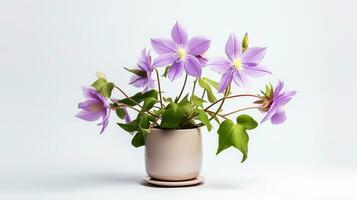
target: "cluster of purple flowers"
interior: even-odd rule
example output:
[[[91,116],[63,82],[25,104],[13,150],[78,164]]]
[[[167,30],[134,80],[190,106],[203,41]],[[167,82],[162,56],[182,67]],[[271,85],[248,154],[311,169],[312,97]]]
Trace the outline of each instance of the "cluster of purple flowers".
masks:
[[[161,38],[151,39],[151,43],[153,50],[157,53],[158,57],[152,61],[150,51],[142,50],[141,55],[138,60],[137,66],[133,69],[141,71],[141,74],[134,74],[130,80],[130,84],[136,87],[143,88],[145,92],[155,87],[156,81],[152,78],[153,70],[158,67],[169,67],[167,77],[172,81],[179,78],[185,72],[189,75],[195,77],[201,77],[203,66],[210,66],[213,71],[222,74],[217,91],[221,93],[227,90],[232,81],[237,85],[241,87],[245,87],[248,77],[254,77],[267,75],[272,73],[266,67],[260,64],[266,53],[266,48],[256,47],[251,47],[243,48],[241,43],[238,39],[235,34],[231,34],[226,42],[225,51],[227,58],[220,58],[206,59],[204,55],[209,48],[211,43],[209,39],[201,36],[189,37],[185,29],[177,22],[176,22],[171,31],[171,39]],[[102,125],[102,131],[107,127],[110,110],[110,106],[105,98],[93,88],[84,88],[84,95],[87,99],[85,102],[79,103],[78,107],[82,110],[76,116],[84,120],[90,121],[94,121],[102,117],[102,122],[98,125]],[[263,122],[270,119],[273,124],[283,123],[286,117],[282,107],[295,95],[295,91],[289,92],[282,92],[283,82],[279,82],[278,86],[274,89],[274,95],[269,100],[269,107],[265,110],[266,114],[262,121]]]

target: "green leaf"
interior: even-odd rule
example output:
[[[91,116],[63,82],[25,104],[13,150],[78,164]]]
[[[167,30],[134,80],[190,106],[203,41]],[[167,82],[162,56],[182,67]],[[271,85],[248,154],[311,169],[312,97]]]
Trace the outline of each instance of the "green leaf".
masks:
[[[195,103],[195,105],[200,107],[203,108],[203,103],[206,102],[206,101],[200,98],[195,95],[192,95],[191,100],[194,105]]]
[[[191,104],[188,100],[188,95],[186,95],[179,103],[178,105],[180,109],[182,109],[187,115],[192,113],[192,109]]]
[[[141,146],[144,146],[145,145],[145,141],[144,134],[141,132],[137,132],[133,138],[131,142],[132,145],[137,148]]]
[[[99,93],[101,91],[103,87],[107,84],[107,80],[103,78],[99,78],[90,86],[94,87]]]
[[[219,84],[219,83],[208,78],[204,77],[202,79],[213,87],[217,90],[218,90]]]
[[[130,98],[136,102],[135,104],[133,101],[132,101],[128,98],[123,99],[118,102],[123,103],[130,106],[135,106],[136,104],[136,103],[140,103],[145,100],[144,99],[152,97],[157,99],[158,92],[155,90],[151,90],[149,91],[144,93],[140,92],[135,94],[135,95]]]
[[[162,76],[163,77],[167,78],[165,77],[167,77],[167,73],[168,73],[171,67],[172,66],[166,66],[165,70]]]
[[[238,116],[236,120],[238,124],[241,124],[245,129],[250,130],[255,129],[258,125],[258,123],[250,116],[245,114],[241,114],[243,115]]]
[[[125,69],[130,72],[138,76],[142,77],[146,77],[147,75],[145,71],[137,69],[129,69],[124,67],[124,69]]]
[[[219,124],[221,124],[217,116],[216,115],[213,119],[217,122],[217,124],[221,125]],[[214,116],[214,113],[207,112],[209,113],[207,114],[211,116],[211,117]]]
[[[248,48],[249,44],[248,34],[247,32],[243,38],[242,44],[242,48],[243,52]]]
[[[100,93],[104,96],[109,98],[111,95],[112,91],[114,87],[114,84],[111,82],[107,82],[107,80],[103,78],[99,78],[92,84],[92,88],[93,87]]]
[[[128,132],[133,132],[138,130],[139,128],[139,121],[140,120],[136,119],[127,124],[123,123],[117,123],[121,128]]]
[[[211,85],[208,80],[204,78],[200,78],[199,80],[198,78],[198,82],[200,86],[201,87],[206,90],[207,95],[208,99],[209,102],[212,103],[216,101],[217,101],[217,99],[214,95],[211,88]]]
[[[163,99],[165,102],[172,103],[173,102],[172,98],[168,97],[170,98],[167,98],[163,97]]]
[[[125,117],[125,112],[123,108],[117,108],[116,111],[117,116],[121,119],[124,119]]]
[[[175,103],[170,103],[166,108],[163,114],[162,113],[162,118],[160,127],[166,129],[172,129],[177,128],[183,119],[185,115],[185,111],[179,105]]]
[[[212,127],[212,126],[206,113],[205,111],[204,113],[204,111],[200,109],[199,109],[194,110],[198,113],[198,119],[206,126],[208,131],[211,131]]]
[[[101,91],[100,89],[100,93],[104,96],[108,98],[110,98],[112,91],[114,87],[114,83],[110,82],[106,84],[105,84],[103,88],[102,89]]]
[[[243,156],[242,161],[240,162],[244,162],[247,158],[248,148],[248,144],[249,138],[244,126],[240,124],[234,124],[234,122],[228,119],[224,121],[223,121],[219,128],[218,132],[219,138],[219,144],[216,155],[217,154],[218,154],[222,151],[232,146],[236,148],[242,152]]]
[[[143,107],[147,110],[149,110],[159,101],[155,98],[151,97],[147,98],[144,100],[144,102]]]

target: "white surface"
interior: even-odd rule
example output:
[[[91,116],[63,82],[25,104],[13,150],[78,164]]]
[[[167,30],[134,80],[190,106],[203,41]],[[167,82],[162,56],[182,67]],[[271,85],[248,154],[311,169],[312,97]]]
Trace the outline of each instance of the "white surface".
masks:
[[[341,197],[356,197],[354,190],[356,177],[357,150],[355,125],[357,110],[356,48],[357,44],[356,11],[356,1],[340,0],[325,0],[218,1],[214,0],[150,1],[131,0],[127,1],[110,0],[106,1],[72,0],[51,1],[41,0],[24,1],[18,0],[0,1],[0,87],[1,91],[0,140],[0,199],[156,199],[179,198],[179,194],[188,199],[206,199],[217,196],[229,199],[299,199],[313,199]],[[203,174],[207,180],[206,184],[196,188],[163,189],[144,187],[136,182],[144,175],[143,149],[134,149],[130,144],[131,137],[116,126],[114,116],[104,135],[99,135],[99,128],[93,123],[84,122],[74,118],[77,103],[82,100],[81,86],[90,84],[94,80],[96,71],[101,70],[113,81],[132,94],[139,91],[128,85],[129,75],[121,68],[134,65],[142,48],[150,46],[150,37],[169,37],[171,27],[178,18],[191,35],[204,35],[214,40],[207,56],[224,56],[224,45],[231,31],[241,36],[248,32],[252,46],[268,46],[268,52],[263,62],[274,72],[274,76],[261,79],[252,79],[250,91],[258,91],[268,80],[275,84],[278,78],[284,80],[287,88],[297,90],[297,95],[286,108],[287,122],[280,126],[273,126],[268,123],[262,125],[251,133],[248,160],[243,164],[239,164],[241,156],[237,150],[230,149],[215,157],[217,137],[214,131],[210,134],[204,131],[204,163]],[[164,90],[176,95],[181,84],[165,82]],[[228,102],[226,109],[231,110],[245,103]],[[204,74],[218,80],[219,76],[205,68]],[[262,115],[254,111],[249,113],[260,121]],[[234,92],[243,92],[235,86]]]
[[[353,169],[317,167],[290,167],[286,166],[274,167],[263,166],[258,168],[250,167],[238,167],[234,170],[219,171],[205,176],[205,184],[192,187],[170,188],[164,188],[148,186],[141,181],[143,174],[132,170],[117,170],[113,168],[102,170],[89,170],[65,172],[52,172],[28,174],[23,177],[10,178],[12,185],[0,185],[1,189],[6,191],[2,193],[1,197],[6,200],[19,199],[39,200],[46,199],[76,199],[80,200],[103,199],[121,199],[125,200],[138,199],[150,199],[163,200],[172,199],[176,200],[185,199],[210,200],[219,199],[246,199],[250,200],[255,199],[259,200],[263,199],[286,200],[284,199],[298,200],[302,199],[309,200],[317,199],[332,200],[338,199],[353,200],[357,198],[356,190],[357,182],[357,171]]]

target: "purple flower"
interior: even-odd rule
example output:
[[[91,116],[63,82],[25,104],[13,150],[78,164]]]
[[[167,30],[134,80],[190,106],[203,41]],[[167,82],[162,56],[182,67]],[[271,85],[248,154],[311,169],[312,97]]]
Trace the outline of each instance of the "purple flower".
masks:
[[[140,87],[138,88],[144,87],[144,91],[146,91],[150,89],[155,87],[155,80],[152,79],[151,76],[153,70],[151,56],[150,57],[150,52],[149,50],[146,54],[146,49],[143,49],[141,53],[141,57],[139,57],[139,62],[138,60],[137,67],[139,67],[135,70],[139,70],[143,73],[140,73],[140,75],[136,74],[131,77],[129,85],[130,84],[131,84],[136,87]]]
[[[87,100],[78,104],[78,108],[83,109],[75,116],[86,121],[95,121],[102,117],[102,122],[97,125],[102,125],[102,128],[100,133],[102,133],[107,126],[108,125],[108,121],[110,114],[110,106],[106,100],[106,98],[96,91],[94,88],[90,87],[83,87],[83,94],[84,96]]]
[[[245,86],[246,76],[260,76],[272,73],[266,69],[266,68],[259,64],[263,58],[266,52],[266,48],[254,47],[247,48],[243,53],[242,48],[241,42],[237,40],[236,36],[232,33],[229,38],[226,44],[225,51],[228,58],[221,58],[215,59],[208,61],[207,65],[211,66],[213,70],[221,74],[223,74],[220,81],[218,91],[222,92],[231,84],[232,80],[239,86]]]
[[[210,40],[203,37],[194,37],[188,40],[188,35],[184,28],[177,22],[171,30],[171,36],[172,40],[168,39],[151,39],[151,43],[153,48],[159,55],[159,57],[155,59],[153,66],[157,67],[171,65],[170,69],[167,74],[170,80],[174,80],[182,75],[184,69],[188,75],[196,77],[200,77],[202,73],[202,64],[199,59],[203,60],[201,59],[201,55],[206,52],[210,45]]]
[[[268,110],[266,115],[261,122],[262,123],[269,119],[270,119],[272,124],[279,124],[283,123],[286,119],[285,110],[284,112],[283,106],[289,102],[296,93],[296,91],[292,91],[282,92],[282,91],[284,84],[281,80],[278,84],[275,89],[275,90],[272,91],[272,96],[270,100],[270,105],[269,110]]]

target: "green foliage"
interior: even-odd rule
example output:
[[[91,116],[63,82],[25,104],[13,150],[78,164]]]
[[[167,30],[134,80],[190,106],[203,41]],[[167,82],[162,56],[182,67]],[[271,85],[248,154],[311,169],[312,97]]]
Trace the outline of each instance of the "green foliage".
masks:
[[[153,97],[148,97],[150,98],[146,98],[144,101],[143,107],[147,110],[150,110],[158,101],[157,99]]]
[[[125,112],[123,108],[117,108],[116,111],[117,116],[121,119],[124,119],[125,117]]]
[[[206,101],[200,98],[195,95],[192,95],[191,100],[191,102],[197,106],[201,107],[202,109],[203,107],[203,103],[207,102]]]
[[[243,38],[242,44],[242,48],[243,52],[248,48],[249,44],[248,34],[247,32]]]
[[[126,98],[118,101],[121,103],[123,103],[129,106],[134,106],[137,104],[135,103],[140,103],[146,99],[151,97],[157,99],[158,93],[159,92],[155,90],[151,90],[144,93],[140,92],[135,94],[135,95],[131,97],[132,100],[128,99],[130,98]],[[134,100],[135,102],[131,101]]]
[[[139,122],[139,121],[140,120],[136,119],[127,124],[125,123],[117,123],[121,128],[128,132],[133,132],[138,130]]]
[[[244,162],[247,158],[249,137],[246,130],[250,130],[255,128],[257,125],[256,121],[254,119],[247,115],[241,115],[237,117],[237,123],[236,125],[233,121],[228,119],[222,122],[218,130],[219,140],[219,144],[216,155],[217,154],[218,154],[224,150],[232,146],[240,150],[243,155],[242,161],[240,162]]]
[[[218,89],[218,83],[214,81],[204,77],[199,79],[198,78],[198,82],[201,88],[205,89],[207,94],[208,100],[211,103],[215,102],[216,100],[217,102],[217,98],[214,95],[211,88],[212,87],[216,89]]]
[[[171,67],[172,66],[166,66],[165,70],[162,76],[163,77],[167,78],[165,77],[167,77],[167,73],[168,73]]]
[[[129,69],[124,67],[124,69],[125,69],[130,72],[138,76],[142,77],[146,77],[147,75],[145,71],[138,69]]]
[[[212,127],[212,126],[207,115],[205,111],[200,109],[198,109],[194,110],[198,113],[198,120],[199,120],[206,126],[208,131],[211,131]]]
[[[236,120],[238,124],[241,124],[245,129],[250,130],[255,129],[258,125],[258,123],[250,116],[245,114],[241,114],[243,115],[238,116]]]
[[[160,127],[166,129],[172,129],[177,128],[183,119],[185,115],[185,112],[179,106],[179,105],[173,102],[174,103],[170,103],[165,109],[165,110],[162,115],[161,123]]]
[[[99,93],[108,98],[110,98],[112,91],[114,87],[114,84],[111,82],[107,82],[107,80],[103,78],[98,78],[91,86],[95,88]]]

